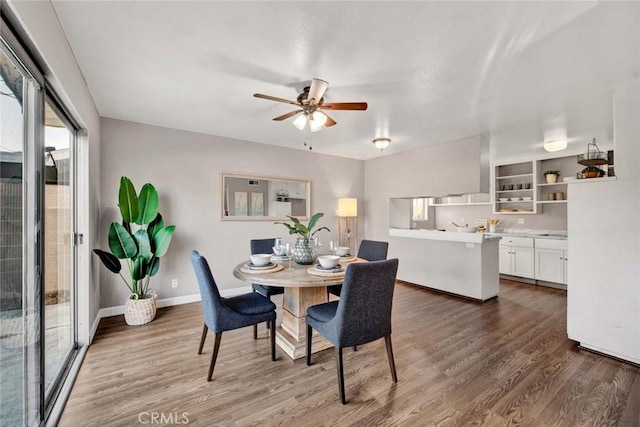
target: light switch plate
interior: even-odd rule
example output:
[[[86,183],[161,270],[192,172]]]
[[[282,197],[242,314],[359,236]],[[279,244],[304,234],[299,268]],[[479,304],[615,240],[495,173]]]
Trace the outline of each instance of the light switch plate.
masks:
[[[473,243],[466,243],[466,248],[474,248],[475,246],[475,244]]]

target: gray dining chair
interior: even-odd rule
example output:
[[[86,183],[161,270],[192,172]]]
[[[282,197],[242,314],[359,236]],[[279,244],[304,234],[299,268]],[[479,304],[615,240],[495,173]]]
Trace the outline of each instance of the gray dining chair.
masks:
[[[273,248],[275,244],[275,238],[268,238],[266,239],[252,239],[250,242],[251,254],[268,254],[273,253]],[[256,292],[271,300],[271,296],[276,295],[284,294],[284,288],[275,286],[262,285],[254,283],[252,283],[253,292]],[[257,323],[253,328],[253,335],[254,339],[257,339]]]
[[[368,240],[362,240],[356,257],[371,261],[378,261],[387,259],[388,247],[388,242]],[[327,287],[328,296],[331,294],[340,297],[341,293],[342,285],[332,285]]]
[[[202,306],[204,318],[204,324],[198,354],[202,353],[208,330],[215,332],[215,342],[207,378],[207,381],[212,381],[213,372],[220,346],[222,332],[267,322],[270,329],[271,359],[276,361],[275,344],[275,334],[276,306],[268,299],[256,293],[249,293],[228,298],[222,298],[212,274],[206,259],[195,250],[191,252],[190,257],[200,289]]]
[[[398,266],[398,258],[364,263],[352,263],[347,266],[340,300],[315,305],[308,308],[306,317],[307,327],[306,358],[307,365],[311,364],[312,335],[314,329],[334,345],[335,350],[340,398],[342,404],[346,404],[343,361],[343,348],[365,344],[381,338],[385,339],[388,360],[393,383],[397,383],[397,377],[391,342],[391,315],[394,287]]]

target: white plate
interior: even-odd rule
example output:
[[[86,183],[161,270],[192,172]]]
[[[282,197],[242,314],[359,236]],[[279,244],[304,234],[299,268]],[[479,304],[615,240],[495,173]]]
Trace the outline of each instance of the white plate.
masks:
[[[514,197],[509,200],[513,201],[519,201],[522,199],[519,197]]]
[[[509,198],[499,198],[500,203],[501,202],[504,202],[509,201]]]
[[[313,268],[315,271],[327,273],[335,273],[343,271],[342,267],[338,267],[331,269],[325,269],[319,265],[314,265]]]
[[[522,200],[525,201],[531,201],[532,199],[532,197],[523,197]]]
[[[251,262],[247,264],[246,263],[246,267],[252,270],[264,270],[271,269],[275,267],[275,263],[274,265],[271,261],[269,264],[262,266],[256,266],[252,263]]]

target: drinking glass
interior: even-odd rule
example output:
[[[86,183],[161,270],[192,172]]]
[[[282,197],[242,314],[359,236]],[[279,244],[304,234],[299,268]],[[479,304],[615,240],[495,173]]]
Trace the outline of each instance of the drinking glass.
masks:
[[[289,265],[288,270],[293,270],[291,263],[293,252],[293,248],[292,246],[288,241],[285,246],[285,251],[288,258]]]
[[[335,255],[337,250],[337,246],[334,240],[331,240],[329,243],[329,250],[332,255]]]
[[[282,242],[282,239],[280,238],[276,238],[274,244],[274,250],[276,251],[276,255],[281,256],[282,256],[285,247]]]

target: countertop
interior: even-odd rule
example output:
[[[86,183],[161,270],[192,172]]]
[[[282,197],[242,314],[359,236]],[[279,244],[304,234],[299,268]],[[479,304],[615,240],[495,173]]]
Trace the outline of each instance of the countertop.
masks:
[[[487,233],[483,233],[486,235],[496,237],[525,237],[541,239],[566,240],[568,239],[567,234],[562,232],[549,232],[539,231],[541,232],[533,231],[524,231],[520,232],[514,231],[510,232],[504,231],[505,232]]]
[[[420,229],[411,229],[389,228],[389,236],[398,237],[403,237],[419,239],[445,241],[467,243],[473,243],[482,244],[483,242],[496,241],[503,237],[502,235],[491,235],[487,233],[468,233],[443,231]]]

